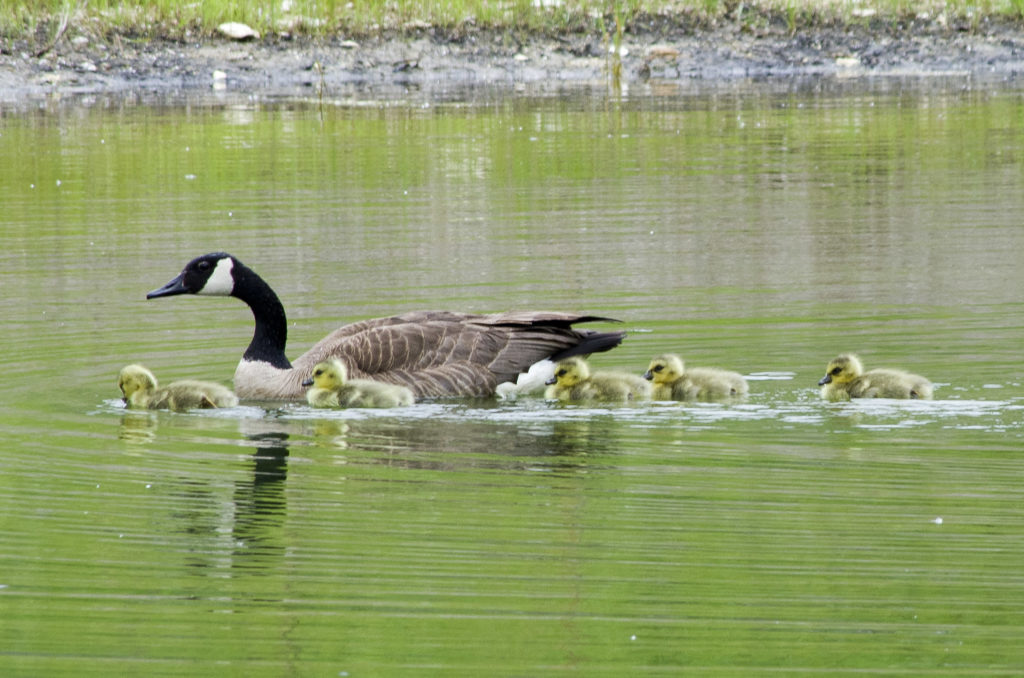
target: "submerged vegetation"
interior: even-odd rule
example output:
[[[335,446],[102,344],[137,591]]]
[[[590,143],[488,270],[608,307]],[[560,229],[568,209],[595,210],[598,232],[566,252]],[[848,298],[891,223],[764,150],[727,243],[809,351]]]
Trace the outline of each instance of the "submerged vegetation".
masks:
[[[77,32],[103,37],[117,36],[186,39],[211,35],[222,22],[242,22],[266,37],[319,36],[360,36],[434,29],[455,36],[476,29],[495,29],[560,34],[595,30],[612,38],[638,26],[665,22],[689,29],[730,20],[754,28],[771,23],[792,31],[820,24],[881,22],[886,26],[908,21],[934,22],[952,28],[975,28],[984,17],[1018,21],[1024,14],[1024,0],[957,0],[914,2],[907,0],[755,0],[746,3],[729,0],[242,0],[0,0],[0,40],[25,39],[42,44],[57,38],[71,27]]]

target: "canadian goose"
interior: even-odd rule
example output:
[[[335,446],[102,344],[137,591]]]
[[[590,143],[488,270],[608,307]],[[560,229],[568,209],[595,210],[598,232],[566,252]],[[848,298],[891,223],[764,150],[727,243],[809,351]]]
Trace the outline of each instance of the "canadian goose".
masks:
[[[217,383],[194,380],[178,380],[160,389],[156,378],[150,370],[141,365],[131,364],[121,369],[117,385],[123,394],[126,405],[133,408],[168,409],[179,411],[202,408],[232,407],[238,405],[238,399],[231,390]]]
[[[303,386],[313,386],[306,392],[307,402],[314,407],[392,407],[410,405],[415,401],[411,390],[403,386],[368,380],[348,380],[345,365],[335,358],[317,364],[312,371],[312,376],[303,382]]]
[[[865,372],[858,357],[852,354],[842,354],[831,361],[826,368],[826,374],[818,383],[821,388],[822,397],[829,400],[847,400],[851,398],[896,398],[931,399],[933,395],[933,386],[926,378],[900,370],[886,369],[875,369]]]
[[[559,361],[555,366],[554,375],[546,381],[548,385],[544,398],[564,401],[597,400],[609,401],[648,400],[651,393],[651,385],[646,381],[632,374],[615,372],[592,372],[585,360],[579,357],[572,357]]]
[[[643,376],[652,382],[653,387],[652,400],[682,400],[713,399],[746,395],[749,390],[746,380],[738,373],[721,369],[700,367],[684,369],[684,362],[678,355],[666,354],[653,358]]]
[[[306,396],[302,384],[317,363],[330,358],[342,360],[352,378],[365,378],[408,386],[416,397],[491,396],[499,382],[512,381],[536,361],[606,351],[620,344],[626,333],[572,329],[574,323],[612,319],[567,313],[526,311],[484,315],[439,311],[415,311],[396,316],[361,321],[338,328],[292,362],[285,355],[287,332],[286,313],[277,295],[263,279],[232,255],[221,252],[201,256],[190,261],[176,278],[146,295],[148,299],[184,294],[233,296],[245,302],[254,313],[255,333],[234,374],[234,388],[242,399],[301,400]]]

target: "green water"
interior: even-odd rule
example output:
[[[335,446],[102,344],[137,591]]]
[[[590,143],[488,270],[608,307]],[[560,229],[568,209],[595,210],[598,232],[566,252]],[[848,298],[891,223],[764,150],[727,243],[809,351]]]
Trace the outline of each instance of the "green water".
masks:
[[[5,378],[0,410],[0,671],[4,676],[759,675],[1018,675],[1024,671],[1024,370],[1019,357],[1024,324],[1024,91],[1006,86],[884,82],[787,90],[748,83],[699,92],[498,97],[313,103],[228,97],[156,102],[104,97],[5,111],[0,118],[0,330]],[[393,411],[314,411],[298,404],[185,414],[125,412],[117,398],[116,374],[125,363],[144,362],[164,380],[191,377],[228,381],[251,334],[251,314],[238,300],[218,298],[143,299],[197,254],[222,249],[235,253],[276,287],[289,313],[292,357],[343,322],[420,308],[492,311],[521,308],[575,310],[621,318],[632,333],[622,347],[593,359],[595,365],[642,372],[651,356],[671,349],[695,365],[720,365],[749,375],[752,395],[739,403],[575,408],[537,400],[435,402]],[[815,388],[829,358],[856,350],[868,366],[898,366],[926,375],[937,384],[936,401],[824,403]]]

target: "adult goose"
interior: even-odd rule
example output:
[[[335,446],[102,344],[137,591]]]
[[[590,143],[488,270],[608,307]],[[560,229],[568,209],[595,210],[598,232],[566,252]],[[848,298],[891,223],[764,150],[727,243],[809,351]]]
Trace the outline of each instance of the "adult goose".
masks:
[[[395,316],[361,321],[338,328],[291,362],[286,356],[287,323],[284,307],[270,285],[237,258],[223,251],[199,256],[188,263],[177,277],[147,295],[147,300],[181,294],[232,296],[244,301],[254,314],[255,328],[252,340],[235,370],[234,390],[241,399],[272,400],[305,400],[304,382],[318,363],[334,357],[343,362],[351,378],[377,380],[409,387],[417,398],[455,396],[491,396],[499,382],[513,381],[537,361],[607,351],[620,344],[626,333],[573,329],[572,324],[591,321],[613,321],[602,317],[556,312],[525,311],[483,315],[443,311],[414,311]]]

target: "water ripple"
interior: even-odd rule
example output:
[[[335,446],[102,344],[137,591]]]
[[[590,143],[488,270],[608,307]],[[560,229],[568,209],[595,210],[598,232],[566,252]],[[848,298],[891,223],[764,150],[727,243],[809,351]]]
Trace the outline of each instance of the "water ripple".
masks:
[[[872,430],[886,430],[934,425],[958,429],[1001,431],[1021,428],[1020,413],[1024,406],[1013,400],[988,400],[966,399],[924,401],[884,399],[868,399],[839,403],[824,402],[817,398],[815,390],[807,389],[792,400],[780,402],[751,401],[719,403],[690,403],[662,402],[619,404],[562,404],[535,398],[524,398],[512,403],[484,401],[450,401],[422,403],[409,407],[382,410],[372,409],[324,410],[300,405],[289,405],[280,410],[281,418],[297,420],[367,420],[388,419],[409,421],[430,420],[531,424],[541,422],[567,422],[598,418],[609,418],[627,425],[681,427],[694,431],[726,427],[734,423],[774,422],[784,425],[813,427],[837,421],[847,421],[854,427]]]

